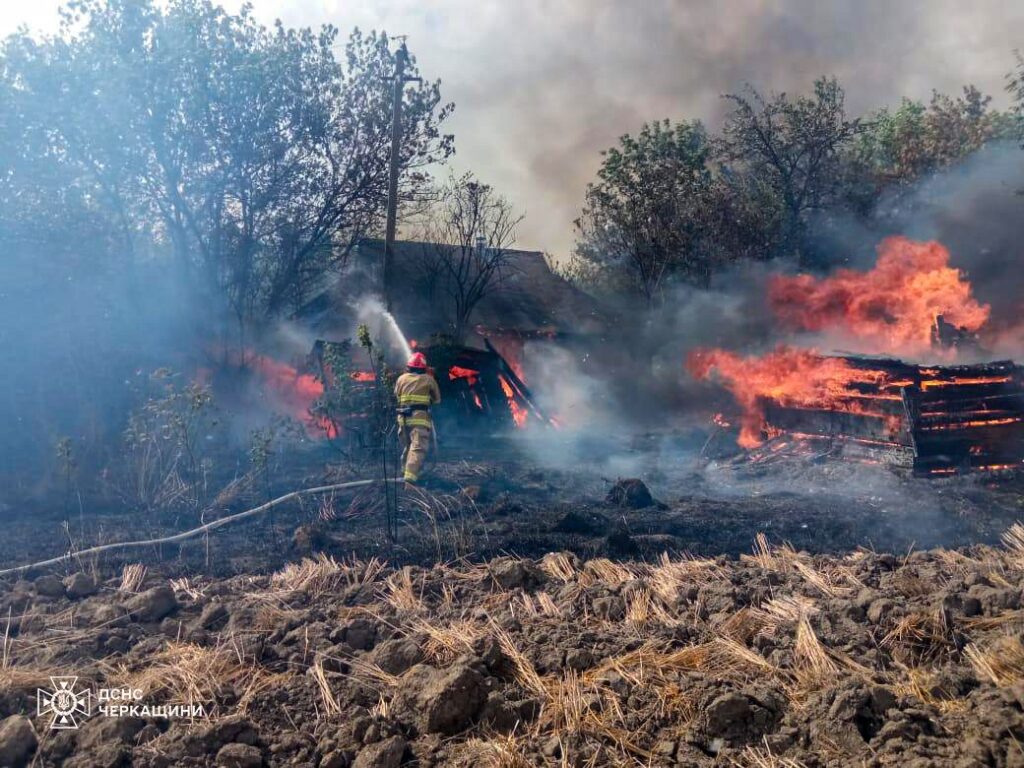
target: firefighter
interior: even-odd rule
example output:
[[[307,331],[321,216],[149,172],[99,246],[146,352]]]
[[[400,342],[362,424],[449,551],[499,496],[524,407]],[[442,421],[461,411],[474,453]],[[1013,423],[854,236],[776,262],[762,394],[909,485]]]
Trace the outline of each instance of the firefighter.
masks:
[[[428,370],[426,358],[421,352],[416,352],[408,359],[407,372],[398,377],[395,386],[400,441],[403,447],[404,479],[407,484],[413,484],[417,482],[430,445],[433,426],[429,409],[440,402],[440,391],[435,379]]]

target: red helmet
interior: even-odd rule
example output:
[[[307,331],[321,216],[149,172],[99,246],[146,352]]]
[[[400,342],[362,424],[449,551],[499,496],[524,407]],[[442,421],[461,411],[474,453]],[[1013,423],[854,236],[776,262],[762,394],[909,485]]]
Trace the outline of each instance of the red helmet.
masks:
[[[407,362],[407,367],[411,369],[425,369],[428,367],[425,355],[421,352],[414,352]]]

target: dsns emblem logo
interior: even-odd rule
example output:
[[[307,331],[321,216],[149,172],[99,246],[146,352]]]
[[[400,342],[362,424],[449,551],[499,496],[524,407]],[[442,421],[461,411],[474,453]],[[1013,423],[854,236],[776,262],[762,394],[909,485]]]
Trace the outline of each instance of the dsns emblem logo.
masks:
[[[42,716],[48,714],[52,715],[50,729],[77,729],[79,725],[79,717],[86,718],[91,715],[92,705],[92,692],[88,689],[76,691],[77,677],[51,677],[52,690],[37,689],[37,715]]]

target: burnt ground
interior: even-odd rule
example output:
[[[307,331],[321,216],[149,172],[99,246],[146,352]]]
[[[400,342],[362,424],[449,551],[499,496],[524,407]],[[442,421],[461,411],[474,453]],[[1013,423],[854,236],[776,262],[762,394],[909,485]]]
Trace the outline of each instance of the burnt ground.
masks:
[[[702,765],[1024,765],[1024,529],[1010,529],[1021,510],[1021,484],[1014,478],[918,480],[881,468],[781,459],[766,467],[727,459],[709,464],[646,446],[573,469],[545,467],[524,455],[467,453],[436,465],[427,491],[401,494],[397,541],[389,542],[379,489],[296,504],[180,546],[143,549],[0,580],[0,619],[5,625],[0,683],[0,765],[181,766]],[[186,515],[72,514],[13,515],[0,546],[3,567],[62,553],[70,541],[105,542],[163,534],[195,525]],[[36,711],[36,691],[54,675],[74,675],[94,686],[138,688],[146,704],[202,703],[205,715],[194,720],[93,715],[80,730],[52,731]],[[280,470],[273,493],[367,475],[308,454]],[[240,482],[205,519],[258,505],[268,492]],[[639,486],[608,498],[618,478],[641,476],[654,497],[646,500]]]
[[[846,553],[859,547],[900,554],[916,549],[998,543],[1000,534],[1024,513],[1024,478],[1014,476],[919,479],[883,467],[782,457],[767,464],[750,464],[741,457],[708,462],[650,440],[635,445],[592,448],[593,461],[552,466],[523,444],[447,452],[446,460],[433,464],[423,492],[399,492],[395,541],[390,538],[380,486],[290,502],[258,517],[180,544],[116,553],[81,565],[115,571],[132,562],[158,563],[168,575],[266,573],[315,550],[334,556],[382,557],[395,565],[426,565],[463,558],[480,561],[507,554],[538,558],[551,551],[570,551],[583,558],[602,556],[649,560],[664,553],[709,556],[747,554],[756,533],[812,553]],[[37,504],[7,512],[6,535],[0,539],[0,568],[62,555],[71,548],[164,536],[246,509],[292,490],[379,476],[380,467],[342,464],[329,452],[306,449],[283,457],[270,488],[247,477],[235,478],[202,515],[192,511],[169,513],[117,510],[118,505],[102,497],[57,509]],[[608,492],[623,477],[639,477],[649,487],[654,504],[633,507],[609,502]],[[544,457],[560,452],[546,445]]]

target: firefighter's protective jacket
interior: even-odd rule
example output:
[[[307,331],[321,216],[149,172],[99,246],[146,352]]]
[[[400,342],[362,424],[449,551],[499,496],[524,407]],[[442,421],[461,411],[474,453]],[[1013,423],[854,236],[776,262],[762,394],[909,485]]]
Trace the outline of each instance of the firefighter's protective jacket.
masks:
[[[440,403],[440,392],[436,380],[428,373],[417,373],[407,372],[398,377],[395,386],[395,395],[397,400],[399,420],[404,426],[433,428],[429,410],[430,406]]]

